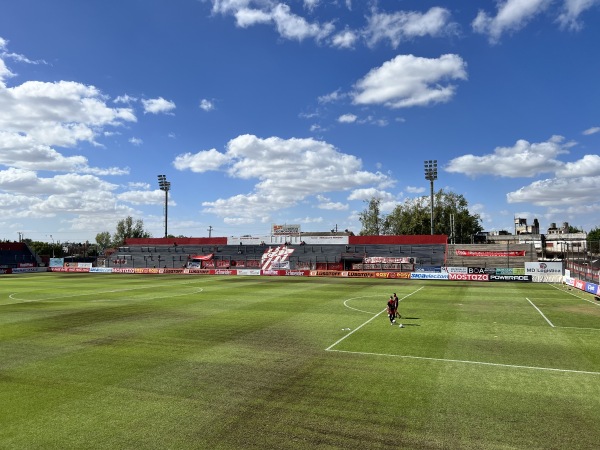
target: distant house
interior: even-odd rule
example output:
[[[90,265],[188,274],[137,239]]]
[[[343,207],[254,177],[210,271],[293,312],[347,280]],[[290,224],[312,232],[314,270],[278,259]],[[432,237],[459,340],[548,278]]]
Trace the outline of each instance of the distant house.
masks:
[[[531,226],[527,224],[527,219],[523,218],[515,218],[515,235],[527,234],[531,234],[536,235],[540,234],[540,230],[539,223],[537,218],[535,218]]]

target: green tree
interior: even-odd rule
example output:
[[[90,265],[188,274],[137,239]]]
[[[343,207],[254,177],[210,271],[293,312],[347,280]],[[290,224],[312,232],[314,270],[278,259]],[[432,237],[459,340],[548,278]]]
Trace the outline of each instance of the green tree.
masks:
[[[429,199],[426,197],[420,197],[406,200],[402,204],[398,204],[390,214],[386,217],[385,224],[385,234],[392,235],[405,235],[430,234],[430,212]]]
[[[600,253],[600,226],[591,230],[587,235],[587,246],[589,250],[592,254],[596,254]]]
[[[64,252],[63,247],[61,244],[50,243],[38,241],[33,241],[30,239],[25,239],[22,241],[26,243],[36,254],[41,255],[60,257],[64,256]]]
[[[128,216],[127,218],[122,220],[117,223],[116,231],[113,237],[112,244],[115,246],[123,245],[128,238],[147,238],[152,237],[150,233],[144,230],[144,225],[141,219],[134,221],[132,217]]]
[[[385,218],[382,218],[380,209],[381,199],[379,198],[373,197],[368,202],[366,210],[359,214],[359,219],[362,225],[359,235],[381,235],[383,230]]]
[[[104,232],[98,233],[95,238],[95,240],[97,244],[101,251],[111,246],[111,236],[110,232],[106,231]]]
[[[380,211],[380,200],[375,198],[371,199],[366,210],[359,215],[362,226],[361,235],[385,234],[390,235],[406,235],[427,234],[431,233],[431,213],[430,200],[429,196],[424,196],[405,200],[404,203],[398,204],[390,214],[384,217]],[[480,221],[480,216],[469,212],[467,200],[462,195],[451,192],[440,190],[434,194],[434,234],[445,234],[451,237],[454,230],[455,243],[469,243],[473,235],[483,230]],[[452,218],[454,223],[452,228]]]
[[[459,243],[470,243],[474,234],[483,231],[479,214],[471,214],[468,208],[468,202],[463,195],[441,190],[435,194],[434,201],[434,232],[437,234],[445,234],[454,238],[454,242]],[[453,220],[454,226],[451,225]]]

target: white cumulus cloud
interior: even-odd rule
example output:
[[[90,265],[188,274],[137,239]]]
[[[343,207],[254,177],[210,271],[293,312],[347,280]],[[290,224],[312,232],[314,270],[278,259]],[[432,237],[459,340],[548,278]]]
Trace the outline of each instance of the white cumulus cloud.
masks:
[[[450,80],[467,80],[466,64],[460,56],[452,54],[447,54],[437,58],[425,58],[412,55],[399,55],[377,68],[373,69],[362,79],[356,83],[353,100],[356,105],[380,104],[392,108],[403,108],[415,106],[422,106],[449,101],[455,94],[456,87],[450,83]]]

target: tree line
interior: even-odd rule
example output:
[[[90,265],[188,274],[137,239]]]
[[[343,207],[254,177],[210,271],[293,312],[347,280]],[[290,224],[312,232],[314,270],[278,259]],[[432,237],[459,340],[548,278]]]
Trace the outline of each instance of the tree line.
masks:
[[[395,207],[390,214],[384,214],[381,210],[381,198],[374,197],[367,201],[367,208],[358,215],[362,226],[360,235],[422,235],[431,233],[431,205],[429,197],[424,196],[406,200]],[[463,195],[445,191],[441,189],[434,194],[433,229],[433,234],[444,234],[450,237],[451,241],[458,243],[470,243],[474,235],[483,231],[479,214],[474,214],[469,211],[467,201]]]
[[[145,230],[143,220],[139,219],[135,220],[130,216],[119,221],[116,226],[116,230],[111,236],[111,232],[105,231],[97,234],[95,238],[96,242],[101,249],[123,246],[127,238],[148,238],[152,237],[151,233]]]

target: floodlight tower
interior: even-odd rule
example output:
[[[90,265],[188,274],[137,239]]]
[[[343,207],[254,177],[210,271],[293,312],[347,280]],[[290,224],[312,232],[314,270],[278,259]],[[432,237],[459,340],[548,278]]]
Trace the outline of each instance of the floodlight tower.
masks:
[[[424,165],[425,179],[430,181],[430,202],[431,212],[430,217],[431,235],[435,234],[434,233],[434,182],[437,178],[437,160],[425,160]]]
[[[171,183],[166,179],[166,175],[158,175],[158,181],[160,190],[165,191],[165,203],[164,207],[165,215],[165,232],[164,237],[167,238],[168,234],[168,191],[169,193]]]

